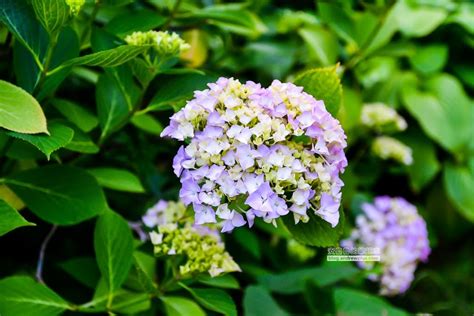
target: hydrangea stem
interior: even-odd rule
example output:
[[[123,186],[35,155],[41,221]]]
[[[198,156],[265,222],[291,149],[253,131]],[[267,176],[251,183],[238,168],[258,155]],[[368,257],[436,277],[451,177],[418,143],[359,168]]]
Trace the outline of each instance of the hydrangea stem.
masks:
[[[42,276],[42,274],[44,263],[45,254],[47,246],[58,227],[57,225],[53,225],[51,229],[43,241],[41,245],[40,250],[37,266],[36,273],[36,278],[39,282],[44,283]]]

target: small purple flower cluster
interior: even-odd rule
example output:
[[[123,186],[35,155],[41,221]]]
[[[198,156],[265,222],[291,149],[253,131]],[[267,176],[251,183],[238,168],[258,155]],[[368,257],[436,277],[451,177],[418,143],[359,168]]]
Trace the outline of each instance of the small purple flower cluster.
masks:
[[[381,262],[357,262],[360,268],[370,271],[368,278],[374,281],[379,281],[381,285],[380,294],[385,295],[395,295],[406,291],[413,280],[418,261],[427,261],[430,250],[425,220],[418,213],[416,207],[400,197],[392,198],[385,196],[375,197],[374,204],[366,203],[362,205],[363,214],[356,218],[356,229],[353,230],[349,239],[342,241],[341,245],[346,248],[363,247],[374,247],[380,249]]]
[[[334,227],[338,224],[342,182],[339,177],[348,163],[343,150],[346,146],[345,135],[339,123],[326,109],[323,102],[315,99],[301,88],[290,83],[282,83],[276,80],[267,88],[250,81],[244,84],[234,79],[221,78],[215,83],[208,84],[209,89],[195,92],[194,97],[185,107],[171,117],[170,124],[161,135],[188,142],[187,146],[181,146],[173,162],[173,168],[181,183],[180,199],[187,205],[193,204],[196,224],[223,222],[222,232],[228,232],[247,223],[252,226],[256,216],[267,222],[275,224],[276,219],[291,212],[296,223],[309,221],[308,210],[321,217]]]

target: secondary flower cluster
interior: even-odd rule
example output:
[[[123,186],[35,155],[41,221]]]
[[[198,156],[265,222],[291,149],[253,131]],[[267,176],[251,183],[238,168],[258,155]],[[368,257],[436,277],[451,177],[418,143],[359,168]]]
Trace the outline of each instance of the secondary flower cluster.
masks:
[[[369,279],[380,282],[381,286],[380,293],[384,295],[394,295],[405,292],[409,287],[414,277],[414,272],[419,261],[426,261],[430,252],[429,242],[427,235],[426,223],[418,213],[416,207],[400,197],[392,198],[385,196],[376,197],[373,204],[363,204],[362,208],[364,213],[356,218],[356,227],[349,238],[341,243],[343,247],[351,248],[356,247],[375,247],[380,249],[381,262],[358,262],[359,267],[369,271]]]
[[[402,131],[407,128],[407,124],[404,118],[397,113],[396,110],[382,103],[369,103],[371,104],[366,104],[362,107],[361,116],[361,120],[362,124],[378,132]]]
[[[147,32],[133,32],[132,34],[125,37],[125,41],[130,45],[137,46],[144,46],[151,45],[157,53],[162,56],[168,56],[177,55],[190,47],[179,35],[173,32],[171,34],[166,31],[149,31]]]
[[[212,277],[228,272],[240,271],[240,268],[225,249],[224,243],[221,241],[219,233],[215,228],[203,226],[197,226],[192,224],[192,217],[188,216],[186,208],[182,202],[168,202],[160,200],[156,205],[149,209],[142,219],[146,226],[153,228],[157,227],[157,231],[150,232],[150,237],[154,247],[154,251],[156,255],[182,256],[183,261],[180,261],[179,272],[182,277],[188,277],[200,273],[208,272]]]
[[[411,165],[413,162],[412,152],[411,148],[394,138],[386,136],[380,136],[375,139],[372,144],[372,149],[373,153],[382,159],[386,160],[391,159],[406,165]]]
[[[282,83],[276,80],[267,88],[250,81],[244,84],[234,79],[221,78],[215,83],[209,84],[209,89],[195,92],[194,97],[185,107],[171,117],[170,125],[163,131],[162,135],[189,143],[180,148],[173,162],[174,173],[180,177],[182,186],[180,197],[186,205],[193,204],[196,224],[223,222],[223,233],[247,223],[252,227],[255,216],[274,223],[276,219],[291,212],[296,222],[309,220],[308,211],[320,216],[334,227],[339,222],[340,190],[343,184],[339,177],[348,163],[343,150],[346,146],[345,135],[338,121],[328,113],[322,101],[318,101],[298,87],[290,83]]]
[[[363,106],[361,113],[361,124],[373,130],[378,133],[390,133],[403,131],[407,128],[407,124],[404,118],[397,113],[396,110],[382,103],[371,103]],[[384,160],[393,159],[393,160],[406,165],[411,165],[413,161],[412,152],[411,148],[394,138],[387,136],[380,136],[375,138],[372,144],[372,153],[380,158]]]

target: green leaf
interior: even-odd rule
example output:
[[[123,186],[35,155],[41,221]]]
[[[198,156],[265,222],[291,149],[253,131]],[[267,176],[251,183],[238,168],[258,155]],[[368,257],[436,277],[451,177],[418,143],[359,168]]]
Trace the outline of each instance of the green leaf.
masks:
[[[441,166],[436,156],[436,152],[434,144],[430,140],[423,136],[422,132],[418,130],[419,131],[411,133],[405,137],[401,137],[400,140],[411,148],[413,155],[413,163],[407,167],[411,185],[414,190],[418,192],[434,178],[441,168]]]
[[[131,314],[135,315],[138,313],[149,310],[151,306],[151,296],[147,293],[137,293],[126,291],[122,291],[114,297],[112,305],[110,309],[120,315],[127,314]]]
[[[98,124],[98,120],[95,116],[82,106],[79,105],[67,100],[61,99],[53,99],[51,102],[56,109],[65,117],[71,122],[73,123],[83,131],[88,132],[95,128]]]
[[[71,59],[67,61],[58,67],[63,67],[83,65],[91,66],[110,67],[115,67],[125,63],[132,59],[136,57],[147,50],[149,48],[146,46],[140,46],[122,45],[114,48],[83,56]]]
[[[70,308],[69,304],[56,293],[44,285],[37,282],[30,277],[22,276],[13,276],[0,280],[0,315],[5,316],[32,315],[39,316],[51,316],[58,315]]]
[[[259,240],[257,237],[250,229],[243,228],[238,230],[234,231],[235,240],[242,248],[252,255],[257,259],[261,259],[261,252],[260,247]]]
[[[76,224],[83,221],[91,218],[101,213],[107,209],[107,204],[103,193],[95,179],[84,170],[74,167],[62,165],[53,165],[29,170],[28,170],[9,176],[5,180],[6,184],[19,196],[32,212],[42,219],[53,224],[66,225]]]
[[[209,286],[222,288],[229,289],[239,289],[240,287],[238,280],[233,276],[229,274],[224,274],[226,275],[216,276],[218,277],[213,277],[206,275],[202,275],[198,276],[197,280],[198,282]]]
[[[106,30],[110,32],[119,36],[124,36],[129,34],[133,32],[145,32],[154,29],[163,25],[166,21],[165,17],[162,16],[153,11],[144,9],[144,10],[137,11],[132,14],[129,12],[117,16],[112,19],[106,26]]]
[[[195,10],[192,14],[192,18],[196,18],[205,19],[208,23],[213,24],[226,31],[253,38],[258,37],[266,31],[266,25],[260,20],[258,16],[252,12],[243,9],[241,4],[222,4],[209,6],[199,10]]]
[[[100,272],[97,266],[96,260],[91,257],[78,257],[59,263],[59,266],[73,278],[79,282],[87,287],[94,289],[97,285],[99,281],[100,277]]]
[[[112,211],[107,211],[99,217],[95,228],[94,239],[94,246],[97,262],[102,275],[105,279],[109,295],[109,305],[111,302],[112,294],[117,291],[125,280],[132,265],[133,253],[133,237],[127,222],[119,215]]]
[[[89,135],[85,133],[81,130],[74,126],[70,126],[74,131],[74,136],[72,140],[65,146],[66,149],[77,152],[88,154],[93,154],[99,152],[99,148],[92,140]]]
[[[324,101],[326,108],[332,115],[336,115],[339,109],[342,98],[342,86],[339,77],[336,72],[337,66],[332,67],[322,68],[317,68],[304,72],[295,78],[294,84],[298,86],[302,86],[305,92],[309,93],[318,100]]]
[[[471,121],[468,113],[470,113],[470,106],[469,101],[459,82],[454,78],[448,75],[443,74],[435,77],[427,82],[427,84],[432,93],[422,92],[409,87],[402,90],[402,98],[405,106],[408,110],[418,121],[426,134],[446,149],[455,154],[467,144],[469,140],[471,130]]]
[[[101,186],[111,189],[122,191],[138,193],[146,192],[137,176],[132,173],[128,171],[123,169],[109,168],[95,168],[93,169],[88,169],[88,172],[93,175]]]
[[[80,45],[77,33],[70,27],[64,27],[59,35],[58,42],[53,51],[49,69],[59,66],[62,63],[78,56],[80,51]],[[71,67],[66,67],[52,74],[47,75],[43,85],[36,97],[40,101],[49,96],[53,95],[56,90],[67,77],[71,71]]]
[[[398,14],[397,10],[396,5],[389,10],[385,18],[381,21],[382,23],[375,35],[375,36],[366,43],[366,47],[364,53],[362,54],[367,55],[388,44],[391,40],[395,33],[397,32],[399,23],[398,22]]]
[[[333,246],[337,245],[340,238],[343,232],[344,226],[344,213],[340,210],[340,217],[338,225],[334,228],[327,222],[320,217],[309,211],[309,221],[306,223],[301,222],[296,225],[292,216],[287,216],[283,217],[284,224],[294,238],[300,243],[313,246],[324,247]]]
[[[135,251],[133,257],[133,264],[130,272],[124,284],[125,287],[136,291],[151,293],[156,293],[157,287],[154,282],[156,274],[156,258],[145,253],[139,251]]]
[[[45,116],[39,104],[32,96],[22,89],[8,82],[0,80],[0,127],[13,131],[21,133],[33,134],[38,133],[48,133]]]
[[[416,53],[409,59],[413,67],[418,71],[423,74],[430,74],[439,71],[443,69],[447,61],[448,57],[448,46],[441,44],[432,44],[432,45],[417,48]]]
[[[207,314],[194,302],[186,298],[173,296],[167,296],[165,297],[159,297],[163,302],[165,306],[167,316],[190,316],[188,315],[197,316],[204,316]]]
[[[286,316],[290,314],[283,310],[271,296],[269,292],[260,286],[250,286],[246,288],[244,293],[243,306],[245,316],[259,316],[263,315],[282,316]]]
[[[396,15],[399,29],[404,35],[411,37],[420,37],[428,35],[436,29],[447,17],[447,10],[433,6],[426,5],[424,6],[420,5],[418,6],[410,4],[408,0],[400,0],[395,6]]]
[[[375,315],[398,316],[403,316],[408,314],[404,311],[394,307],[389,304],[384,300],[378,297],[359,291],[347,288],[336,288],[334,291],[334,298],[337,315],[347,315],[356,316]]]
[[[322,288],[314,284],[314,282],[307,282],[304,292],[304,296],[312,315],[335,315],[334,297],[333,292],[331,288]]]
[[[7,233],[17,228],[25,226],[35,226],[35,224],[27,221],[21,216],[17,210],[13,208],[2,199],[0,199],[0,237]]]
[[[132,109],[132,104],[129,96],[126,91],[122,91],[120,84],[112,77],[106,74],[100,76],[96,89],[96,98],[99,122],[102,130],[101,139],[110,134],[118,128],[125,121]]]
[[[24,0],[2,0],[0,7],[0,21],[4,23],[12,34],[30,51],[38,64],[43,57],[49,42],[47,34],[36,18],[34,13],[28,2]]]
[[[163,129],[163,127],[161,123],[151,115],[144,113],[146,114],[138,114],[134,115],[131,119],[131,123],[138,128],[144,131],[154,135],[160,135]]]
[[[40,134],[40,135],[23,134],[15,132],[8,132],[8,135],[28,142],[33,145],[46,155],[46,156],[49,161],[51,154],[55,151],[65,146],[73,139],[74,131],[70,128],[57,122],[53,122],[49,124],[49,135]]]
[[[341,5],[336,2],[318,2],[318,9],[319,17],[333,29],[336,34],[347,42],[350,43],[355,41],[355,25],[350,13],[345,10]]]
[[[69,18],[69,7],[64,0],[32,0],[32,5],[34,10],[37,17],[48,33],[54,36],[61,28],[65,24]]]
[[[187,290],[194,298],[199,304],[208,309],[222,314],[228,316],[237,316],[237,309],[235,304],[230,295],[225,292],[225,291],[217,289],[206,289],[190,288],[180,282],[180,286]]]
[[[144,111],[156,111],[169,109],[171,105],[190,98],[195,90],[201,90],[206,88],[207,83],[211,82],[217,78],[210,76],[192,73],[188,74],[174,75],[164,75],[159,77],[159,81],[160,85],[157,87],[155,95],[148,106]]]
[[[309,281],[313,282],[318,286],[322,287],[330,285],[342,280],[351,278],[360,272],[358,269],[348,262],[328,262],[319,267],[299,269],[299,270],[284,272],[280,274],[272,274],[259,276],[258,279],[259,284],[270,291],[282,294],[294,294],[304,292],[305,284]]]
[[[330,32],[319,26],[308,26],[298,30],[299,35],[303,38],[309,49],[310,54],[323,66],[328,66],[333,64],[336,62],[338,54],[338,45],[336,37]]]
[[[444,170],[444,186],[451,201],[458,210],[464,217],[474,223],[474,171],[466,167],[456,166],[450,164],[446,164]]]

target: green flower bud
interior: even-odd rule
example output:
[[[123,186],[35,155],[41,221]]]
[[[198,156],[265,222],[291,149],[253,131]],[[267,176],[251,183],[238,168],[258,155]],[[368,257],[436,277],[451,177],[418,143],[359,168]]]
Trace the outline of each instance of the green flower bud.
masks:
[[[412,164],[413,160],[411,148],[396,139],[386,136],[382,136],[375,139],[372,145],[372,150],[375,155],[385,160],[392,159],[403,164],[408,165]]]
[[[72,15],[77,15],[84,4],[85,2],[85,0],[66,0],[66,4],[70,7],[70,11]]]
[[[384,104],[380,103],[373,103],[364,105],[361,112],[361,120],[362,124],[378,132],[385,132],[402,131],[407,128],[407,124],[404,118],[399,115],[396,110]]]
[[[166,31],[149,31],[147,32],[135,32],[125,38],[125,40],[129,45],[138,46],[152,46],[156,52],[160,55],[165,56],[170,56],[179,55],[183,51],[190,47],[179,35],[175,33],[171,33],[171,34]]]

